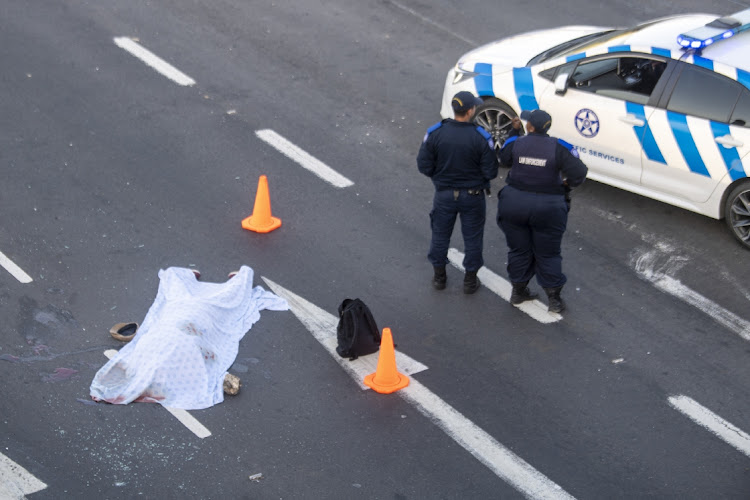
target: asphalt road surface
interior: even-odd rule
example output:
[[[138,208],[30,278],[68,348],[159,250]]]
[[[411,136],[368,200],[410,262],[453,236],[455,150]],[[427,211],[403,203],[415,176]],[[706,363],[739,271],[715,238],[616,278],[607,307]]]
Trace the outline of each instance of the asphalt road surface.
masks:
[[[665,15],[699,11],[728,15],[749,5],[734,1],[550,2],[345,1],[196,2],[1,0],[0,29],[0,331],[0,498],[309,498],[313,499],[532,498],[750,498],[750,253],[738,246],[722,223],[591,181],[576,191],[563,249],[568,311],[553,320],[511,306],[491,285],[504,283],[506,246],[495,221],[496,197],[489,198],[485,246],[485,286],[474,296],[461,293],[462,271],[451,267],[446,291],[433,291],[427,253],[432,186],[416,169],[415,157],[426,128],[438,120],[445,73],[464,51],[506,35],[567,24],[626,25]],[[256,284],[268,289],[269,281],[313,307],[284,312],[266,311],[242,341],[232,372],[244,381],[240,394],[208,409],[177,416],[156,404],[96,405],[89,398],[90,380],[107,359],[103,352],[123,346],[107,334],[114,322],[141,321],[156,295],[159,270],[172,266],[199,268],[205,281],[221,282],[242,264],[254,268]],[[362,388],[316,338],[310,326],[332,316],[344,297],[367,302],[380,326],[392,329],[398,351],[428,368],[413,374],[410,390],[386,396]],[[283,225],[267,235],[244,230],[239,223],[252,213],[259,175],[267,175],[273,212]],[[354,183],[338,188],[268,142],[260,131],[270,131],[309,156]],[[190,78],[192,84],[166,75],[116,44],[116,37],[128,37]],[[452,247],[463,249],[457,227]]]

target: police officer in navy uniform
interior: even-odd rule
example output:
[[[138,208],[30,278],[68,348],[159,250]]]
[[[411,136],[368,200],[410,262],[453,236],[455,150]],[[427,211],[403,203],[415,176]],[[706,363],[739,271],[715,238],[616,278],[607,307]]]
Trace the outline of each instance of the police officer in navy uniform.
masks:
[[[435,188],[433,208],[430,213],[432,236],[428,258],[434,269],[433,286],[439,290],[445,289],[447,278],[446,274],[447,254],[456,218],[460,215],[465,251],[463,265],[465,272],[463,292],[472,295],[480,286],[476,273],[483,265],[483,236],[486,217],[485,190],[489,190],[490,181],[498,175],[498,164],[491,136],[482,128],[472,123],[475,108],[483,102],[469,91],[461,91],[452,98],[453,119],[445,119],[429,128],[425,136],[417,157],[417,165],[420,172],[431,178]]]
[[[513,131],[500,152],[500,161],[503,166],[511,167],[506,179],[506,186],[499,192],[497,222],[505,235],[509,250],[507,269],[512,285],[511,303],[515,305],[536,298],[537,294],[531,293],[527,285],[534,275],[548,297],[548,311],[559,313],[566,309],[560,294],[567,278],[562,271],[561,242],[566,228],[569,206],[567,195],[570,189],[584,182],[588,169],[578,156],[578,152],[568,143],[547,135],[551,122],[550,114],[538,109],[533,111],[524,111],[521,117],[527,121],[527,135],[519,137],[521,122],[517,116],[513,120]]]

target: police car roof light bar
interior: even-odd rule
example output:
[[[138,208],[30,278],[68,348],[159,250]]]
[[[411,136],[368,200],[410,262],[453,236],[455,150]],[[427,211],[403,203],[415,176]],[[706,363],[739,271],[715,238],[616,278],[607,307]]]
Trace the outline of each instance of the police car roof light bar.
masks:
[[[745,9],[729,16],[718,18],[704,26],[679,35],[678,34],[677,41],[684,49],[694,49],[699,50],[715,42],[729,38],[740,32],[750,29],[750,9]]]

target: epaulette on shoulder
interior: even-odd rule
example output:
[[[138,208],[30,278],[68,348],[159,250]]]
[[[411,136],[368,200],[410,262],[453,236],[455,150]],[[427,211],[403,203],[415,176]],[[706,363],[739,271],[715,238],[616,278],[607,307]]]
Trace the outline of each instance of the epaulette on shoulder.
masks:
[[[431,133],[438,129],[442,126],[443,122],[441,121],[429,127],[426,132],[423,139],[423,143],[425,143]]]
[[[441,127],[443,123],[444,122],[440,121],[431,126],[427,129],[427,134],[429,134],[433,132]]]
[[[506,139],[502,146],[503,148],[507,146],[517,140],[519,136],[511,136]]]
[[[557,143],[566,148],[575,158],[579,158],[581,156],[580,155],[577,149],[571,144],[563,140],[558,138]]]
[[[477,126],[476,129],[485,139],[486,140],[490,140],[492,137],[490,133],[486,131],[483,127],[479,126]]]
[[[570,150],[574,149],[573,145],[563,140],[558,138],[557,140],[558,144],[562,145],[564,147],[570,151]]]

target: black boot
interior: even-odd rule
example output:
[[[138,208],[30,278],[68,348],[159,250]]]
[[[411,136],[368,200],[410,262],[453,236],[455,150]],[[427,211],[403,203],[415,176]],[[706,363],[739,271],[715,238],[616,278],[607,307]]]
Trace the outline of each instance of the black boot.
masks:
[[[531,293],[528,287],[528,281],[526,282],[512,283],[512,294],[510,298],[510,304],[517,305],[527,301],[536,299],[539,295],[536,293]]]
[[[544,288],[545,291],[548,297],[548,303],[549,301],[548,310],[549,312],[560,313],[565,309],[565,302],[561,299],[560,294],[563,287],[561,285],[560,287],[550,288]]]
[[[477,272],[475,271],[471,272],[467,271],[464,279],[463,290],[465,294],[473,294],[478,290],[480,285],[480,281],[477,276]]]
[[[447,277],[446,270],[445,266],[434,266],[434,275],[432,283],[434,288],[437,290],[442,290],[446,288]]]

